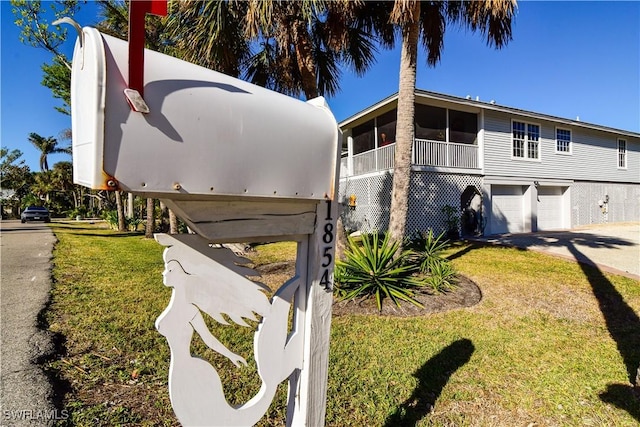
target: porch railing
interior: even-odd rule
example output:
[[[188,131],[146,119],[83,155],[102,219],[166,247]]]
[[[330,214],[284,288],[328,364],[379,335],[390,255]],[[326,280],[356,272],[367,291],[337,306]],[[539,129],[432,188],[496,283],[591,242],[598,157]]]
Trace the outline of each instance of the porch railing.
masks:
[[[469,144],[451,143],[419,139],[415,139],[413,149],[413,161],[415,165],[473,169],[478,168],[478,146]]]
[[[353,170],[352,175],[357,175],[375,171],[387,170],[394,167],[394,156],[395,144],[391,144],[386,146],[355,155],[353,157]]]
[[[479,168],[478,155],[478,146],[474,145],[415,139],[413,149],[413,164],[419,166],[428,166],[471,169]],[[354,155],[350,160],[347,155],[342,157],[341,162],[344,171],[348,171],[348,176],[357,175],[390,169],[394,168],[394,157],[395,143]]]

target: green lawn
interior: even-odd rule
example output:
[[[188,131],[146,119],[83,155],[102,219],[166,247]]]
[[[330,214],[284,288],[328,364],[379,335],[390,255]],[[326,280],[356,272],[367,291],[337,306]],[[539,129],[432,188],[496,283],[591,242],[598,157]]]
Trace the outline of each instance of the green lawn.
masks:
[[[347,315],[333,318],[327,405],[327,425],[334,426],[468,426],[632,426],[640,424],[640,405],[632,398],[629,377],[632,367],[640,362],[640,285],[635,281],[536,253],[496,247],[478,247],[461,244],[448,251],[457,270],[474,280],[483,291],[483,300],[474,307],[414,318]],[[71,419],[61,425],[177,425],[169,403],[166,383],[170,353],[163,337],[154,330],[154,321],[168,303],[171,291],[162,284],[162,246],[139,235],[118,233],[90,225],[71,222],[51,224],[59,240],[54,253],[54,285],[51,304],[45,316],[52,330],[64,338],[65,355],[49,363],[48,368],[68,390],[63,406],[70,411]],[[234,402],[244,402],[260,387],[253,359],[247,356],[249,367],[240,370],[195,342],[193,351],[211,360],[222,374],[228,396],[235,394]],[[248,328],[218,326],[211,323],[215,335],[243,355],[250,356],[253,335]],[[260,246],[254,258],[257,264],[285,260],[295,254],[292,243]],[[261,425],[283,425],[286,387],[282,386],[278,396]]]

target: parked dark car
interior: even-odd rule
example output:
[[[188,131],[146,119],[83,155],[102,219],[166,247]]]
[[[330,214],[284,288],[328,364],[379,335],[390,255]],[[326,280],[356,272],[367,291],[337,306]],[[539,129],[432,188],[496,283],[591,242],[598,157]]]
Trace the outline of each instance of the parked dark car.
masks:
[[[40,206],[30,206],[24,210],[21,215],[21,222],[24,223],[28,221],[43,221],[47,223],[51,221],[50,214],[47,208]]]

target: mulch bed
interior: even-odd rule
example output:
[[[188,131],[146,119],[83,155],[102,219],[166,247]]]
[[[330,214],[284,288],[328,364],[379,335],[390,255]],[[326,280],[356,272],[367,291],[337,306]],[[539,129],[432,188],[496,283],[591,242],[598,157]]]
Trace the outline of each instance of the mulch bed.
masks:
[[[407,302],[402,302],[399,308],[390,299],[384,299],[382,305],[382,311],[379,311],[374,298],[369,298],[362,300],[339,301],[335,299],[333,306],[333,316],[340,316],[353,314],[366,315],[377,315],[403,317],[420,316],[472,306],[478,304],[482,298],[481,290],[473,281],[466,277],[459,274],[457,286],[450,291],[440,294],[430,294],[426,292],[416,293],[415,298],[424,306],[421,308]],[[282,262],[260,266],[255,269],[263,275],[261,279],[275,290],[289,277],[293,276],[296,265],[292,262]]]
[[[466,277],[459,275],[457,286],[450,291],[440,294],[431,294],[424,292],[415,294],[415,299],[419,301],[423,306],[422,308],[407,302],[401,302],[400,308],[389,299],[383,300],[382,307],[382,311],[379,311],[374,298],[368,298],[364,300],[336,301],[333,305],[333,316],[340,316],[350,314],[377,315],[403,317],[422,316],[434,313],[447,311],[460,308],[469,307],[478,304],[482,298],[482,294],[479,288],[473,281]]]

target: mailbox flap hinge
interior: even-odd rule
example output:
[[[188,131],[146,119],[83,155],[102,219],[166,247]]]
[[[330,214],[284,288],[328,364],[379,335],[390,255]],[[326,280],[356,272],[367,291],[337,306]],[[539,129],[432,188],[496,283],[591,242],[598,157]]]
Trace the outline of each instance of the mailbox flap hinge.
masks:
[[[151,111],[142,96],[138,91],[134,89],[126,88],[124,91],[125,96],[132,110],[138,112],[147,114]]]

